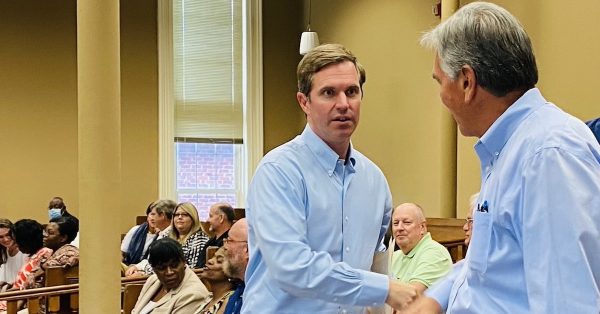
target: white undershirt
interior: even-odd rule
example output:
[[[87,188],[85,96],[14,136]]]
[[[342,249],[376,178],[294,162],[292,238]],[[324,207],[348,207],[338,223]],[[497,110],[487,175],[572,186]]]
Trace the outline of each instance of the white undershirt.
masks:
[[[150,301],[140,310],[139,314],[147,314],[152,312],[157,305],[157,302],[151,301]]]
[[[28,256],[19,251],[13,256],[9,255],[5,264],[0,265],[0,281],[8,282],[9,283],[13,283],[18,273],[21,268],[25,263],[25,261]]]

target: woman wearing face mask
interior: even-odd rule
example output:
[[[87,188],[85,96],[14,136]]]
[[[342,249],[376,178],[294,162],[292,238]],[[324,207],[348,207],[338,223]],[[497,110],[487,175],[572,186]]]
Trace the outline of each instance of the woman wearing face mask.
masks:
[[[19,249],[13,236],[13,225],[11,221],[0,217],[0,291],[4,291],[12,286],[12,284],[15,280],[19,270],[25,263],[26,255],[19,251]]]
[[[79,229],[79,221],[77,218],[67,211],[67,208],[62,197],[55,197],[49,202],[48,209],[49,220],[58,218],[63,217],[70,217],[75,221],[77,225],[77,229]],[[79,247],[79,231],[74,240],[70,244],[76,247]]]

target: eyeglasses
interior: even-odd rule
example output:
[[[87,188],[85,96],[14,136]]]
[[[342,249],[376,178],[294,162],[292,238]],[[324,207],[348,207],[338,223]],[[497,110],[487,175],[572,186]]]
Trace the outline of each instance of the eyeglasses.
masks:
[[[230,244],[228,243],[238,242],[247,243],[247,241],[241,240],[235,240],[228,238],[226,238],[223,240],[224,244]]]
[[[190,215],[186,213],[177,213],[172,216],[176,217],[180,217],[178,216],[185,217],[190,217]]]
[[[472,224],[474,220],[473,218],[465,218],[465,223],[468,224]]]

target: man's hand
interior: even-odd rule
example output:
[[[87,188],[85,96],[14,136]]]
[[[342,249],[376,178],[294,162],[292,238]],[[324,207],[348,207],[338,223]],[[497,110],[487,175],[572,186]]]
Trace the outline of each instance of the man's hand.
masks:
[[[396,313],[403,314],[437,314],[441,313],[441,308],[439,304],[433,299],[422,295],[409,305]]]
[[[389,280],[389,291],[388,295],[386,299],[386,303],[394,309],[402,309],[409,305],[417,296],[416,289],[412,285],[406,284],[392,280]]]

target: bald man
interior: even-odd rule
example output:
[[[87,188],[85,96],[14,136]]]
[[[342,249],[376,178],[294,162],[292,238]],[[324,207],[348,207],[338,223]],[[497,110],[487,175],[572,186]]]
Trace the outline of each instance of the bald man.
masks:
[[[224,241],[224,247],[225,251],[224,255],[223,268],[224,273],[230,278],[236,280],[236,288],[234,292],[230,297],[225,308],[224,314],[240,314],[243,303],[243,298],[245,287],[245,274],[249,259],[248,240],[248,225],[246,219],[242,218],[234,223],[228,232],[228,236]]]
[[[408,283],[415,287],[418,292],[421,293],[439,279],[448,273],[452,266],[452,261],[448,251],[445,247],[433,240],[430,234],[427,230],[426,221],[422,209],[419,205],[412,203],[404,203],[394,209],[392,217],[392,230],[395,242],[401,249],[394,252],[392,260],[392,272],[396,278],[402,282]]]

